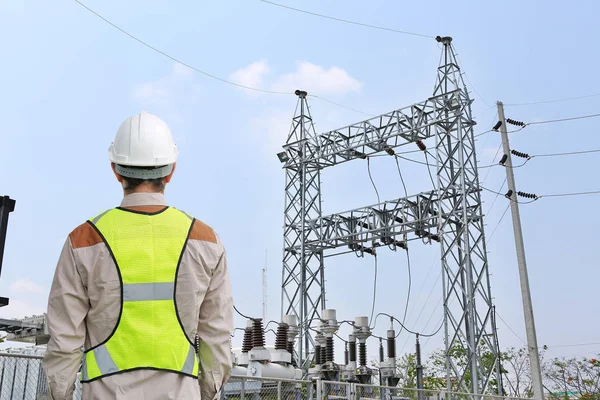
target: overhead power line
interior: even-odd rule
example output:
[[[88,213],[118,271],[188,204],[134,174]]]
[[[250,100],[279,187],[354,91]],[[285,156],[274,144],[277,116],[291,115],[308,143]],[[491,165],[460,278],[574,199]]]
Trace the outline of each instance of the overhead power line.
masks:
[[[560,153],[556,153],[542,154],[532,155],[531,158],[538,157],[552,157],[557,156],[576,155],[583,154],[600,152],[600,149],[592,149],[594,150],[577,151]]]
[[[206,72],[188,64],[178,59],[155,47],[133,35],[109,20],[78,0],[73,0],[87,10],[105,22],[129,37],[145,46],[169,59],[201,74],[228,84],[243,88],[250,90],[274,94],[293,95],[294,93],[289,92],[273,91],[251,87],[233,82]]]
[[[505,104],[503,105],[507,106],[520,106],[531,105],[544,104],[561,102],[581,99],[593,97],[600,96],[600,93],[595,93],[595,94],[573,97],[561,99],[543,101],[529,102]]]
[[[443,324],[436,330],[430,334],[426,334],[413,331],[409,329],[399,320],[395,317],[389,314],[385,313],[378,313],[376,317],[375,318],[375,323],[377,319],[377,318],[382,315],[391,318],[395,321],[400,324],[403,329],[412,334],[418,335],[424,337],[431,337],[436,335],[440,331]]]
[[[559,197],[574,196],[587,195],[596,194],[600,194],[600,190],[596,191],[580,192],[571,193],[553,194],[540,195],[539,198],[546,197]]]
[[[567,121],[583,119],[590,118],[599,117],[600,113],[596,113],[598,114],[595,114],[580,116],[575,117],[567,118],[552,120],[534,122],[530,122],[525,125],[528,125],[542,124],[549,123],[553,123]]]
[[[435,38],[435,36],[428,35],[412,32],[394,29],[380,26],[363,23],[330,16],[313,12],[300,9],[288,6],[278,3],[270,1],[264,0],[260,0],[258,1],[294,11],[311,15],[340,22],[357,25],[374,29],[382,30],[397,33],[416,36],[428,38]]]
[[[210,78],[217,80],[230,85],[245,89],[264,93],[280,95],[297,95],[293,92],[289,92],[269,90],[260,88],[252,87],[234,82],[220,77],[197,68],[155,47],[143,40],[130,33],[116,24],[106,18],[94,10],[78,0],[73,0],[78,4],[97,17],[114,28],[141,44],[163,56],[175,62]],[[372,115],[327,99],[317,95],[309,94],[310,97],[316,98],[340,107],[369,116],[373,116]]]
[[[555,348],[574,347],[589,346],[596,345],[600,345],[600,342],[596,342],[594,343],[584,343],[574,344],[554,345],[546,345],[545,347],[551,348]]]

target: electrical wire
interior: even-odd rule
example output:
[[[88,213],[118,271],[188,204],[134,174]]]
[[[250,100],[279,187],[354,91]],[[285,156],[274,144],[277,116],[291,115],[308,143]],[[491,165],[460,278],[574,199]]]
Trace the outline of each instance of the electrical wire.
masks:
[[[441,329],[441,327],[437,329],[437,330],[430,334],[425,334],[413,331],[409,329],[399,320],[395,317],[389,314],[385,313],[378,313],[376,317],[374,322],[376,323],[378,317],[382,315],[386,316],[393,319],[395,321],[401,325],[407,332],[424,337],[431,337],[436,335]],[[372,329],[374,329],[376,325],[374,325]]]
[[[317,13],[295,8],[281,4],[270,1],[264,0],[259,0],[259,1],[279,7],[284,8],[298,12],[320,17],[341,22],[357,25],[370,28],[382,30],[398,33],[416,36],[428,38],[435,38],[434,36],[411,32],[407,31],[403,31],[385,27],[373,25],[339,18]]]
[[[375,264],[374,265],[374,272],[373,293],[372,309],[371,313],[370,320],[371,322],[373,319],[374,312],[376,301],[377,288],[377,284],[378,264],[377,255],[374,255]],[[369,324],[370,326],[370,321]]]
[[[522,167],[530,161],[533,156],[532,157],[526,160],[526,161],[519,165],[514,165],[509,167],[509,166],[501,164],[492,164],[478,167],[479,169],[483,169],[496,167],[500,166],[513,169]]]
[[[555,348],[574,347],[588,346],[595,345],[600,345],[599,341],[594,343],[583,343],[575,344],[555,345],[545,345],[545,347],[551,348]]]
[[[514,165],[509,168],[518,168],[523,166],[528,163],[531,159],[535,158],[546,157],[552,157],[563,156],[578,155],[594,153],[600,152],[600,149],[595,149],[591,150],[578,151],[559,153],[537,154],[531,155],[526,161],[519,165]],[[497,164],[492,164],[490,165],[478,167],[480,169],[490,168],[499,166],[508,167],[507,165]]]
[[[510,207],[510,205],[509,203],[504,211],[500,219],[493,230],[489,237],[488,236],[487,242],[491,241],[491,240],[493,236],[503,219],[507,212]]]
[[[589,118],[598,117],[600,116],[600,113],[596,113],[598,114],[595,114],[580,116],[575,117],[567,118],[552,120],[533,122],[528,123],[525,125],[532,125],[539,124],[552,123],[559,122],[576,120]]]
[[[511,328],[509,324],[501,317],[497,311],[496,312],[496,316],[500,317],[499,318],[510,331],[519,339],[525,344],[527,344],[527,342]]]
[[[593,149],[595,150],[576,151],[572,152],[556,153],[542,154],[532,155],[531,158],[538,157],[550,157],[559,156],[576,155],[600,152],[600,149]]]
[[[410,258],[410,254],[408,248],[406,250],[407,259],[408,279],[408,285],[407,296],[404,313],[403,320],[405,324],[408,313],[408,308],[409,306],[412,287],[412,270]],[[408,197],[407,187],[403,178],[399,164],[398,157],[394,157],[400,179],[401,180],[405,195],[405,197]],[[402,330],[397,334],[399,335]]]
[[[553,194],[540,195],[539,198],[550,197],[557,197],[576,196],[585,195],[596,194],[600,194],[600,190],[596,191],[580,192],[571,193]]]
[[[230,85],[258,92],[280,95],[295,95],[295,92],[287,92],[263,89],[249,86],[237,83],[220,77],[199,69],[153,46],[147,42],[135,36],[103,16],[79,0],[73,0],[78,4],[85,9],[103,21],[132,39],[161,55],[171,60],[192,70],[208,77]],[[355,112],[371,116],[373,115],[361,111],[324,98],[310,93],[309,96]]]
[[[238,314],[244,318],[252,320],[253,318],[247,316],[240,312],[235,305],[233,305],[234,309]]]
[[[399,163],[397,157],[395,157],[395,161],[399,175],[400,178],[402,183],[405,195],[405,197],[408,197],[408,194],[406,185],[402,175]]]
[[[407,259],[408,279],[408,286],[406,302],[404,312],[402,324],[405,324],[406,322],[410,300],[412,285],[412,271],[410,259],[410,254],[408,250],[406,250]],[[398,335],[402,332],[401,328],[398,334]]]
[[[154,51],[171,60],[201,74],[228,84],[250,90],[274,94],[279,94],[290,95],[295,93],[287,92],[273,91],[251,87],[233,82],[219,77],[201,70],[186,63],[172,56],[161,50],[138,38],[101,15],[80,1],[78,0],[73,0],[87,10],[105,22],[129,37]]]
[[[499,153],[501,148],[502,148],[502,144],[500,144],[495,154],[493,160],[492,158],[492,163],[494,163]],[[486,181],[488,177],[491,170],[492,169],[488,169],[486,175],[481,183],[482,186]]]
[[[431,171],[431,165],[429,162],[428,157],[429,151],[425,151],[424,154],[427,165],[427,168],[430,179],[432,184],[432,188],[435,190],[437,187],[437,186],[434,181]],[[433,154],[432,157],[434,157]]]
[[[318,99],[337,106],[351,111],[365,115],[371,117],[377,117],[375,116],[377,115],[364,112],[348,106],[343,105],[339,103],[329,100],[317,95],[311,94],[307,96]]]
[[[520,106],[531,105],[544,104],[561,102],[568,101],[576,100],[593,97],[600,96],[600,93],[596,93],[594,94],[574,97],[561,99],[543,101],[531,102],[518,103],[504,104],[504,106]]]
[[[493,207],[500,195],[500,192],[498,192],[495,197],[490,207],[486,213],[484,214],[487,215],[488,215],[492,209]],[[506,176],[499,190],[500,191],[502,190],[507,181],[507,180]]]
[[[398,154],[394,154],[396,155],[394,156],[405,160],[408,161],[419,164],[428,166],[432,166],[434,165],[429,165],[428,163],[416,160],[411,159],[406,157],[404,157]]]
[[[373,187],[376,193],[377,198],[378,202],[377,204],[381,204],[381,201],[378,189],[377,188],[372,176],[370,166],[370,158],[367,158],[367,164],[368,174]]]

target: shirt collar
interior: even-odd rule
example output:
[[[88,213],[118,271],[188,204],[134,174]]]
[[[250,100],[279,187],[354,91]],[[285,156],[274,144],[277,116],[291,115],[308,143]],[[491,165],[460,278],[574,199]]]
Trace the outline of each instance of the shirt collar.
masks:
[[[166,206],[166,200],[164,194],[160,193],[155,193],[140,192],[136,193],[133,193],[125,196],[122,201],[120,205],[121,207],[125,207],[142,206],[151,205]]]

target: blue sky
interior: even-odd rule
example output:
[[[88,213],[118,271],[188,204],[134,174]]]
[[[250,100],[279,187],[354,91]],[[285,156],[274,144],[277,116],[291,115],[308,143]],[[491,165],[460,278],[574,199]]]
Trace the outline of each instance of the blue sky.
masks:
[[[276,156],[287,135],[296,103],[294,96],[255,93],[224,84],[183,67],[137,43],[89,13],[74,1],[32,2],[0,0],[0,34],[4,56],[0,76],[2,122],[0,172],[1,192],[17,200],[16,211],[11,215],[0,287],[0,294],[11,298],[11,305],[0,310],[0,317],[19,317],[44,311],[57,257],[68,232],[97,212],[118,205],[122,193],[110,170],[106,151],[122,119],[145,109],[168,121],[181,150],[177,172],[167,191],[167,200],[213,226],[227,245],[235,301],[245,314],[261,315],[261,269],[268,250],[269,319],[279,319],[283,221],[284,175]],[[426,99],[432,92],[441,48],[433,39],[403,35],[331,21],[275,7],[255,0],[208,2],[111,1],[87,0],[86,5],[156,47],[206,72],[252,86],[289,91],[299,88],[371,114],[382,113]],[[573,8],[556,1],[457,2],[401,2],[381,1],[288,1],[284,4],[339,17],[428,35],[451,35],[475,102],[473,108],[478,133],[488,130],[495,121],[495,102],[514,103],[562,99],[600,92],[595,79],[599,57],[593,49],[598,6],[592,1],[579,1]],[[521,209],[539,344],[560,345],[599,342],[600,321],[595,317],[599,277],[597,256],[598,196],[545,198]],[[538,158],[515,170],[518,189],[540,195],[600,189],[595,170],[597,154],[583,156]],[[488,244],[492,291],[499,315],[523,340],[525,335],[512,230],[508,213]],[[373,260],[352,255],[326,260],[327,305],[338,310],[339,320],[371,313]],[[438,247],[412,242],[413,291],[406,325],[423,332],[433,332],[441,317]],[[531,126],[510,136],[512,148],[532,154],[600,148],[595,118],[569,122]],[[323,212],[328,214],[377,202],[364,162],[357,161],[323,172]],[[376,312],[403,314],[408,281],[404,254],[381,252]],[[600,106],[600,96],[573,101],[506,108],[507,117],[528,122],[596,113]],[[318,133],[361,120],[365,116],[314,98],[311,109]],[[404,196],[393,160],[378,157],[370,165],[382,199]],[[401,165],[410,194],[431,189],[425,167],[403,161]],[[489,165],[501,140],[493,132],[478,140],[479,165]],[[488,237],[498,222],[508,203],[500,196],[486,216]],[[600,345],[552,348],[550,355],[587,355],[600,349]],[[480,170],[486,187],[499,190],[504,178],[504,169]],[[501,347],[524,344],[499,320]],[[398,349],[412,350],[413,337],[403,334],[399,339]],[[424,344],[424,351],[431,352],[442,344],[440,335]],[[488,210],[496,195],[484,193],[484,210]],[[388,322],[380,319],[375,332],[383,336]],[[236,317],[237,327],[245,323]]]

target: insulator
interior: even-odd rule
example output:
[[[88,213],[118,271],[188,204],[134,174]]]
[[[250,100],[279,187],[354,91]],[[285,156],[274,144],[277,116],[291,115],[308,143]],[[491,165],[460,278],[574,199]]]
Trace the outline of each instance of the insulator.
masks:
[[[252,348],[261,347],[265,347],[265,337],[264,330],[262,324],[262,319],[258,318],[253,320],[252,333]]]
[[[420,140],[418,140],[414,143],[416,143],[418,147],[421,151],[425,151],[427,148],[425,144]]]
[[[504,154],[500,160],[499,163],[500,165],[504,165],[507,159],[508,159],[508,155]]]
[[[348,346],[346,342],[344,352],[344,365],[348,365],[349,363],[349,355]]]
[[[388,147],[385,150],[387,153],[388,154],[391,156],[395,155],[395,151],[392,148]]]
[[[363,367],[365,367],[367,364],[367,352],[366,343],[359,343],[359,365]]]
[[[350,343],[349,350],[349,361],[352,362],[356,362],[357,360],[357,353],[356,342],[348,342]]]
[[[502,126],[502,121],[498,121],[494,127],[492,128],[495,132],[496,131]]]
[[[289,325],[285,324],[286,323],[281,323],[278,327],[276,334],[276,338],[275,347],[276,350],[286,350],[287,348],[287,340],[289,328]]]
[[[519,157],[528,159],[531,158],[527,153],[523,153],[515,150],[511,150],[511,153],[516,156]]]
[[[518,196],[520,196],[526,198],[536,199],[539,197],[535,194],[533,194],[519,191],[517,192]]]
[[[396,356],[395,349],[396,351],[395,344],[396,346],[395,339],[395,331],[393,330],[388,330],[387,339],[387,353],[389,358],[395,358]]]
[[[352,151],[351,149],[351,153],[355,156],[362,159],[366,159],[367,157],[367,155],[366,154],[353,149]]]
[[[322,362],[321,357],[321,346],[319,345],[315,345],[315,364],[317,365],[321,365]]]
[[[251,350],[253,346],[252,344],[253,334],[253,330],[251,327],[247,327],[246,329],[245,327],[243,342],[242,347],[242,351],[243,353],[247,353]]]
[[[379,347],[379,361],[382,362],[384,361],[384,350],[382,341],[380,338]]]
[[[520,121],[512,120],[514,119],[507,118],[506,121],[507,123],[512,125],[524,127],[525,125],[525,123]]]
[[[323,363],[327,362],[327,347],[326,345],[320,347],[320,354],[321,362]]]
[[[508,190],[506,194],[505,195],[506,198],[510,199],[513,193],[513,191],[512,190]]]
[[[334,360],[334,346],[333,337],[327,337],[326,340],[326,361],[329,362],[333,362]]]
[[[294,351],[294,342],[292,341],[288,341],[287,344],[287,351],[291,354],[293,355]]]

